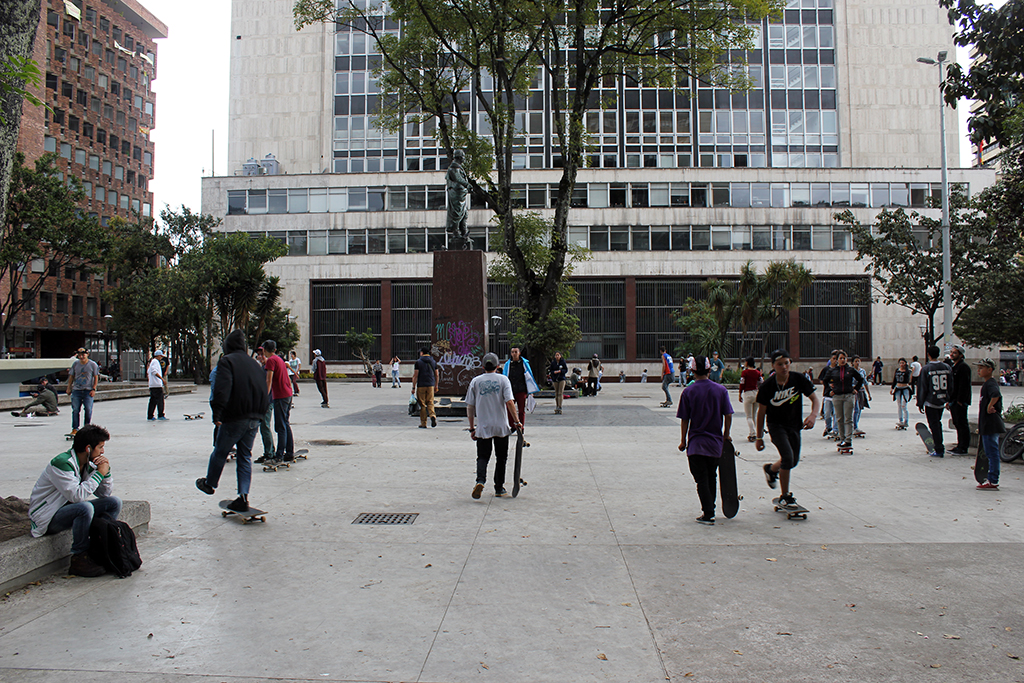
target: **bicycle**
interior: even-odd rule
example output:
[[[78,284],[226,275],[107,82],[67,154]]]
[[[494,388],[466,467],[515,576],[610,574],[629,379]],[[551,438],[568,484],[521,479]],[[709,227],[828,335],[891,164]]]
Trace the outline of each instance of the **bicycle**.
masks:
[[[1024,456],[1024,422],[1015,425],[1006,433],[1000,441],[999,449],[1000,461],[1008,463]]]

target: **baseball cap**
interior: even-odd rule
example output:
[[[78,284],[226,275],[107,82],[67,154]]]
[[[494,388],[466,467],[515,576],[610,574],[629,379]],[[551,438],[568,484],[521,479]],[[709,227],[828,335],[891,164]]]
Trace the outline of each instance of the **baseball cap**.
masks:
[[[321,355],[321,350],[317,349],[314,349],[313,352],[314,355]]]
[[[76,354],[84,354],[89,352],[84,348],[81,348],[81,347],[77,349]]]
[[[164,355],[162,351],[161,350],[157,350],[153,353],[154,357],[161,357]]]
[[[960,353],[961,357],[966,355],[966,351],[963,345],[954,345],[951,349],[956,350]]]
[[[489,365],[495,368],[497,368],[499,364],[499,360],[495,353],[489,352],[483,358],[483,363],[485,367]]]
[[[992,369],[996,368],[995,362],[990,358],[985,358],[976,362],[975,365],[980,366],[985,366]]]

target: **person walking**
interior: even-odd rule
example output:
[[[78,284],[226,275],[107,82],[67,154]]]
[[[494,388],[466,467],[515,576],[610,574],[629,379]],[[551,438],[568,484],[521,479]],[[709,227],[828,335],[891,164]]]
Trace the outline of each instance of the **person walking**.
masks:
[[[329,402],[327,386],[327,371],[326,362],[318,348],[313,351],[314,357],[312,362],[313,372],[313,377],[322,399],[321,408],[329,408]]]
[[[779,452],[780,459],[773,463],[766,463],[763,467],[768,485],[773,490],[778,482],[781,486],[780,504],[794,506],[796,502],[790,488],[791,471],[799,462],[801,442],[801,429],[813,429],[820,405],[813,383],[798,372],[790,373],[791,360],[787,351],[779,349],[772,353],[772,367],[775,372],[763,382],[757,393],[758,409],[755,446],[759,452],[765,449],[763,437],[766,424],[772,442]],[[810,397],[811,409],[806,419],[802,417],[802,396]]]
[[[283,371],[284,361],[276,356],[281,366],[265,373],[247,351],[244,332],[235,329],[226,338],[223,345],[224,354],[218,362],[213,398],[210,402],[213,422],[218,426],[216,444],[209,458],[207,475],[196,480],[196,488],[210,496],[215,492],[230,450],[236,450],[236,476],[238,497],[227,506],[231,511],[248,512],[252,469],[251,450],[260,422],[267,411],[270,398],[268,379],[271,373],[280,373],[276,387],[287,382],[287,374]]]
[[[905,358],[899,358],[898,367],[894,374],[890,389],[890,393],[897,404],[897,429],[907,429],[909,422],[908,404],[914,393],[911,371]]]
[[[957,446],[950,451],[951,455],[967,456],[970,443],[971,431],[968,416],[968,410],[971,403],[972,393],[972,375],[970,367],[965,361],[965,350],[963,346],[956,345],[950,352],[950,356],[953,361],[951,372],[951,385],[949,401],[949,409],[953,424],[957,434]]]
[[[391,360],[391,366],[392,388],[401,388],[400,371],[400,364],[401,362],[397,355],[394,355]]]
[[[521,355],[519,347],[511,347],[510,352],[510,357],[503,366],[503,374],[510,380],[515,402],[518,408],[518,420],[520,424],[525,424],[525,410],[528,396],[540,390],[534,378],[529,361]]]
[[[287,361],[289,378],[291,382],[293,393],[293,395],[298,396],[300,392],[297,382],[299,378],[301,370],[301,362],[297,355],[296,351],[292,350],[289,354],[289,360]]]
[[[877,385],[882,384],[882,371],[884,364],[878,355],[872,365],[872,379],[874,384]]]
[[[835,436],[833,395],[831,385],[825,380],[829,373],[837,364],[838,352],[833,350],[829,360],[821,371],[818,376],[818,380],[822,385],[822,416],[825,426],[823,437]]]
[[[739,389],[739,399],[743,406],[748,428],[748,442],[754,442],[756,438],[756,417],[757,407],[756,400],[757,390],[762,380],[762,374],[755,366],[754,358],[750,355],[745,362],[746,366],[741,373]]]
[[[863,410],[870,407],[870,401],[872,398],[870,391],[870,384],[866,369],[861,367],[861,360],[859,356],[852,357],[852,365],[854,370],[859,373],[864,381],[860,388],[856,392],[856,397],[854,402],[853,433],[854,436],[864,436],[864,432],[859,429],[859,421]]]
[[[568,372],[567,365],[560,352],[556,351],[553,359],[549,367],[549,372],[555,393],[556,406],[554,412],[556,414],[562,414],[562,409],[566,380]]]
[[[287,372],[287,367],[283,359],[275,353],[277,346],[275,340],[265,340],[262,346],[266,357],[265,367],[266,373],[266,385],[273,404],[275,430],[277,437],[277,446],[275,454],[275,460],[281,462],[294,462],[294,446],[293,433],[290,424],[290,412],[292,405],[292,388]]]
[[[504,487],[510,434],[513,428],[519,431],[524,426],[517,420],[517,409],[513,394],[512,385],[508,377],[496,372],[499,361],[494,353],[486,353],[483,360],[484,373],[477,376],[471,381],[466,394],[467,414],[471,439],[475,442],[477,451],[476,480],[471,497],[479,500],[486,484],[488,463],[493,449],[495,457],[494,483],[495,497],[505,496],[506,491]]]
[[[164,354],[159,348],[153,352],[152,357],[147,367],[148,384],[150,395],[147,411],[147,420],[167,420],[165,413],[165,402],[164,398],[167,385],[166,376],[160,362]],[[155,412],[158,417],[153,417]]]
[[[925,413],[935,448],[929,456],[940,458],[944,457],[944,448],[941,419],[950,396],[951,374],[950,368],[944,363],[938,360],[940,350],[938,346],[934,345],[927,348],[928,362],[922,369],[918,382],[917,398],[916,402],[920,412]]]
[[[825,382],[831,390],[838,438],[837,446],[844,452],[852,454],[851,442],[854,431],[854,410],[858,392],[863,386],[865,382],[863,376],[848,363],[848,357],[845,351],[839,350],[837,354],[837,365],[829,371],[825,378]]]
[[[662,361],[662,389],[665,395],[665,400],[662,405],[664,407],[671,407],[673,402],[669,387],[672,383],[674,379],[674,365],[672,356],[668,354],[665,347],[661,345],[660,349]]]
[[[428,413],[430,418],[431,427],[437,427],[434,403],[434,393],[439,381],[439,372],[436,362],[431,355],[429,347],[422,347],[420,351],[420,355],[415,364],[412,380],[412,393],[416,396],[420,409],[420,428],[426,429]]]
[[[690,471],[695,481],[702,512],[695,520],[699,523],[709,525],[715,524],[717,473],[725,441],[731,441],[730,433],[733,410],[727,389],[708,378],[714,362],[703,356],[697,356],[695,360],[694,381],[682,391],[677,416],[680,420],[681,440],[678,447],[681,452],[686,452]]]
[[[980,441],[979,448],[981,448],[988,460],[988,468],[986,480],[975,487],[980,490],[998,490],[1000,468],[999,445],[999,435],[1006,431],[1002,418],[1002,397],[998,382],[993,377],[995,362],[988,357],[976,363],[979,377],[983,380],[979,405],[978,430]]]
[[[98,383],[100,373],[98,365],[89,359],[89,352],[84,348],[79,348],[76,353],[77,359],[70,367],[66,392],[71,397],[72,407],[72,428],[70,434],[75,436],[80,424],[80,412],[84,407],[84,424],[91,424],[93,403]]]
[[[261,422],[259,427],[263,448],[263,454],[255,460],[255,463],[262,464],[273,461],[276,457],[275,447],[273,439],[273,428],[274,420],[273,401],[268,400],[266,410],[261,418]],[[256,353],[256,359],[265,375],[266,371],[266,361],[267,357],[266,353],[261,346]]]
[[[586,388],[583,395],[597,396],[599,380],[603,367],[597,353],[595,353],[588,364],[588,372]]]
[[[372,368],[374,375],[374,385],[376,388],[380,388],[382,384],[383,367],[381,362],[379,358],[373,364]]]
[[[909,365],[911,371],[912,383],[916,386],[919,380],[923,365],[919,361],[918,356],[914,355],[910,364]]]

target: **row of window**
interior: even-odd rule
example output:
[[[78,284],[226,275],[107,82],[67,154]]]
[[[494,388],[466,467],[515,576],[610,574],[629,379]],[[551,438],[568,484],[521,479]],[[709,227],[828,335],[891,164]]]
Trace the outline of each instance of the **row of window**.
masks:
[[[96,142],[106,146],[114,152],[119,152],[136,160],[142,161],[147,158],[151,159],[151,153],[145,152],[137,145],[133,146],[130,140],[120,138],[113,133],[108,134],[106,129],[96,127],[91,121],[85,120],[74,114],[68,114],[62,109],[55,108],[46,112],[46,117],[52,119],[54,124],[64,127],[91,140],[95,138]],[[128,134],[142,133],[145,137],[149,130],[137,125],[135,118],[129,118]],[[116,123],[123,125],[125,121],[125,113],[119,110],[116,114]],[[114,113],[111,105],[104,105],[104,116],[109,119]]]
[[[760,183],[722,182],[624,183],[578,183],[574,189],[570,205],[575,208],[718,207],[749,208],[779,208],[802,207],[835,208],[932,207],[941,201],[941,183]],[[444,185],[413,186],[228,190],[228,215],[331,213],[393,210],[444,210],[446,206]],[[558,184],[519,184],[512,187],[512,207],[532,209],[552,208],[557,200]]]
[[[109,160],[101,159],[99,155],[91,154],[86,150],[81,148],[73,148],[71,144],[66,142],[58,143],[57,139],[51,136],[44,136],[44,152],[59,152],[60,156],[81,166],[93,170],[110,177],[114,180],[120,180],[132,185],[136,185],[141,188],[147,188],[147,177],[130,169],[126,170],[124,166],[115,164]],[[151,155],[148,151],[143,156],[140,149],[139,159],[145,159],[144,163],[151,165]]]
[[[44,313],[50,313],[78,315],[97,316],[97,298],[41,291],[38,295],[38,311]],[[23,310],[30,311],[36,311],[36,299],[35,292],[23,288],[22,295],[24,302]],[[100,315],[107,315],[108,309],[106,302],[101,302],[101,307]]]

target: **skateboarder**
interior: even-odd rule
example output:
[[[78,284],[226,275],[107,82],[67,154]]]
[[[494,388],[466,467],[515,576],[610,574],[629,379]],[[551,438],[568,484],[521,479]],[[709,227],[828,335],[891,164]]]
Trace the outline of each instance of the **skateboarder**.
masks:
[[[77,359],[70,367],[66,392],[71,397],[72,407],[72,425],[71,436],[78,432],[80,411],[84,406],[84,424],[91,424],[93,402],[97,387],[100,373],[98,365],[89,359],[89,352],[84,348],[79,348],[76,353]]]
[[[957,433],[957,446],[951,450],[951,455],[967,455],[970,442],[971,432],[968,417],[968,411],[972,398],[971,375],[970,367],[965,361],[965,348],[959,345],[953,347],[950,353],[953,364],[951,370],[951,384],[948,408],[955,429]]]
[[[894,374],[890,392],[897,404],[897,429],[906,429],[909,422],[909,417],[907,406],[914,393],[914,388],[910,369],[905,358],[899,358],[898,367]]]
[[[273,426],[274,418],[272,401],[268,401],[267,409],[262,418],[259,430],[263,446],[263,454],[253,462],[260,464],[264,464],[274,460],[276,456],[275,447],[273,439]],[[258,348],[256,352],[256,359],[262,369],[266,372],[266,354],[263,348]]]
[[[683,390],[677,412],[681,427],[681,439],[678,449],[687,453],[690,471],[695,481],[703,514],[695,519],[698,523],[711,525],[715,523],[716,475],[725,439],[731,441],[730,433],[733,410],[727,389],[708,378],[714,363],[706,357],[698,355],[695,359],[694,382]]]
[[[976,363],[979,377],[984,381],[979,402],[978,432],[980,439],[980,446],[988,460],[987,480],[976,486],[980,490],[997,490],[999,483],[1000,462],[999,451],[999,435],[1006,431],[1002,419],[1002,398],[998,383],[992,376],[995,369],[995,362],[988,357]]]
[[[260,365],[247,354],[245,336],[241,330],[234,330],[224,341],[224,354],[218,362],[214,397],[210,402],[213,422],[218,425],[217,442],[209,460],[207,475],[196,480],[196,488],[211,496],[216,489],[229,452],[232,448],[236,448],[236,470],[238,497],[228,505],[229,510],[245,512],[249,509],[248,498],[251,480],[251,449],[261,420],[266,412],[270,400],[267,377]],[[284,373],[281,378],[287,383],[287,377]]]
[[[467,390],[466,401],[470,435],[477,447],[476,482],[472,492],[473,499],[480,498],[486,483],[488,464],[493,446],[495,457],[494,484],[496,496],[503,496],[506,492],[504,486],[510,433],[513,429],[523,429],[518,417],[511,383],[506,376],[496,373],[499,361],[495,354],[487,353],[483,360],[485,372],[472,380]]]
[[[813,384],[802,374],[789,372],[791,360],[787,351],[779,349],[773,352],[771,357],[774,374],[763,382],[757,393],[758,409],[755,446],[758,451],[764,450],[763,436],[766,423],[772,442],[778,450],[781,459],[773,463],[766,463],[763,467],[769,488],[775,489],[777,480],[781,485],[781,501],[790,506],[796,505],[795,498],[790,490],[790,472],[799,462],[801,439],[800,429],[813,429],[820,406],[820,402]],[[808,396],[811,401],[811,409],[806,419],[802,417],[802,396]]]
[[[857,393],[865,384],[864,378],[858,371],[848,364],[848,356],[844,350],[838,350],[836,366],[830,369],[824,378],[823,383],[831,389],[834,409],[839,448],[844,452],[850,448],[854,430],[854,412]]]
[[[35,484],[30,499],[31,535],[37,538],[72,528],[71,559],[69,573],[78,576],[93,577],[103,575],[106,571],[88,557],[90,524],[96,515],[106,515],[116,520],[121,512],[122,501],[113,495],[109,461],[104,454],[105,444],[111,438],[106,429],[96,425],[86,424],[76,433],[72,448],[51,460]]]
[[[313,351],[314,357],[312,362],[313,372],[313,377],[322,399],[321,408],[329,408],[329,402],[326,378],[327,377],[326,362],[318,348]]]
[[[672,358],[667,352],[665,347],[661,345],[660,350],[663,364],[662,373],[662,389],[665,395],[665,400],[662,404],[663,407],[669,407],[673,403],[669,388],[674,379],[674,366]]]
[[[412,381],[412,394],[416,396],[420,409],[420,423],[419,428],[426,429],[428,412],[432,427],[436,427],[436,418],[434,404],[434,393],[439,383],[439,372],[436,362],[430,353],[429,347],[421,347],[420,355],[415,363]]]
[[[938,360],[940,351],[938,346],[934,345],[927,348],[928,362],[922,370],[918,381],[917,404],[919,411],[926,415],[934,446],[930,456],[940,458],[944,457],[944,449],[941,420],[943,412],[949,399],[949,390],[951,382],[951,374],[949,366]]]
[[[265,366],[266,376],[266,385],[273,403],[275,431],[277,438],[277,446],[274,459],[281,462],[294,462],[294,443],[292,430],[290,424],[290,414],[293,393],[285,361],[276,352],[276,341],[267,339],[262,345],[266,358]]]

